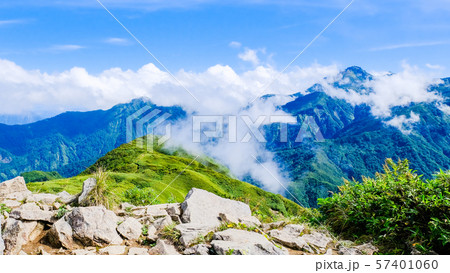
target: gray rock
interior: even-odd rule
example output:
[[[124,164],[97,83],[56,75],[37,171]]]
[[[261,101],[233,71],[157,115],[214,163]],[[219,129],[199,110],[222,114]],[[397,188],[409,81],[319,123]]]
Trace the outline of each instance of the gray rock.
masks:
[[[304,227],[303,225],[286,225],[283,229],[279,230],[274,229],[269,232],[269,235],[277,242],[287,247],[297,250],[308,251],[306,252],[315,253],[312,249],[303,238],[299,236],[303,235]]]
[[[110,246],[103,248],[99,250],[99,254],[104,255],[122,255],[125,253],[126,249],[126,247],[124,246]]]
[[[138,220],[141,224],[145,225],[149,225],[153,223],[156,220],[151,216],[142,216],[144,217],[140,217]]]
[[[149,254],[154,255],[180,255],[177,251],[174,246],[169,243],[169,242],[165,240],[159,239],[157,242],[156,246],[150,249]]]
[[[133,205],[125,202],[126,203],[122,203],[120,206],[121,209],[123,210],[127,210],[127,209],[131,210],[137,207]]]
[[[183,253],[186,255],[209,255],[209,247],[205,244],[199,244],[192,247],[186,249]]]
[[[340,245],[339,247],[338,254],[341,255],[373,255],[374,252],[378,251],[378,248],[369,243],[361,245],[352,247],[347,247],[343,245]]]
[[[379,250],[378,248],[370,243],[368,243],[361,245],[355,247],[363,254],[366,255],[372,255]]]
[[[301,238],[307,242],[310,246],[314,246],[319,248],[321,249],[325,249],[328,245],[330,243],[333,241],[332,238],[331,238],[325,234],[318,232],[312,232],[311,234],[307,234],[302,236]]]
[[[178,216],[178,217],[181,216],[181,204],[177,203],[172,203],[170,204],[165,204],[167,205],[166,210],[169,215],[173,217]]]
[[[66,204],[70,204],[76,201],[77,200],[77,196],[69,194],[68,192],[64,191],[57,194],[58,198],[62,203]]]
[[[6,207],[13,208],[19,207],[23,204],[15,200],[4,200],[0,202],[6,206]]]
[[[87,198],[89,194],[95,187],[97,183],[96,179],[92,178],[89,178],[83,182],[83,188],[81,193],[78,198],[78,204],[83,205],[85,205],[86,201]]]
[[[212,193],[200,189],[192,188],[186,197],[184,202],[181,204],[182,214],[181,220],[185,223],[191,223],[207,225],[213,227],[217,227],[221,225],[219,217],[220,213],[226,214],[230,217],[240,219],[248,218],[252,217],[250,208],[247,204],[237,201],[222,198]]]
[[[166,212],[167,204],[161,204],[159,205],[155,205],[147,206],[146,209],[146,215],[149,215],[155,218],[165,217],[169,215],[167,211]]]
[[[73,238],[82,243],[82,245],[89,246],[101,246],[105,244],[117,245],[123,242],[116,230],[118,221],[118,217],[112,212],[103,207],[80,207],[74,209],[66,215],[67,221],[71,227],[73,232]]]
[[[238,218],[228,214],[224,213],[220,213],[219,215],[219,219],[223,222],[230,223],[243,224],[249,227],[257,227],[261,226],[261,222],[255,217],[254,216],[246,217],[240,217]]]
[[[26,202],[29,203],[34,202],[46,205],[53,205],[54,202],[59,198],[57,195],[44,193],[41,193],[37,194],[32,194],[27,197]]]
[[[81,249],[77,249],[72,251],[72,255],[96,255],[96,254],[95,250]]]
[[[19,219],[17,220],[36,221],[42,221],[46,222],[51,223],[55,222],[56,220],[54,217],[54,212],[41,210],[39,206],[38,206],[34,203],[27,203],[18,208],[11,211],[10,216],[12,218]]]
[[[171,217],[167,215],[163,218],[156,219],[154,223],[153,224],[156,229],[156,230],[160,231],[164,229],[164,228],[173,224],[173,222]]]
[[[145,207],[136,207],[132,209],[132,214],[136,216],[144,217],[147,216],[147,208]]]
[[[215,230],[215,228],[216,227],[207,225],[191,223],[188,223],[184,224],[180,224],[176,226],[175,225],[175,230],[179,231],[181,235],[179,241],[186,247],[194,243],[199,236],[205,236],[210,232]]]
[[[156,242],[158,238],[157,231],[157,230],[153,225],[149,225],[148,228],[147,236],[146,238],[151,242]]]
[[[43,227],[39,226],[37,222],[23,222],[9,217],[6,221],[3,233],[3,237],[5,248],[5,255],[16,255],[22,250],[22,246],[33,240],[38,236],[40,232]]]
[[[5,246],[2,235],[2,223],[3,219],[1,217],[0,220],[0,255],[3,255],[4,254]]]
[[[0,183],[0,199],[16,199],[17,201],[21,201],[25,199],[31,192],[27,189],[25,181],[23,177],[15,177],[17,178]]]
[[[279,248],[269,241],[265,236],[258,233],[241,230],[233,229],[229,229],[227,230],[215,233],[211,244],[217,254],[222,255],[230,254],[239,255],[288,255],[287,250]]]
[[[50,243],[55,247],[63,247],[67,249],[71,249],[74,247],[72,227],[65,221],[65,218],[61,218],[53,225],[48,234],[48,238]]]
[[[129,255],[149,255],[148,250],[149,252],[149,250],[145,248],[141,248],[133,247],[129,249],[128,254]]]
[[[126,220],[117,227],[117,231],[125,238],[129,240],[136,240],[141,236],[142,232],[142,225],[139,221],[134,218],[127,218]]]
[[[264,223],[261,225],[263,230],[266,232],[272,229],[278,229],[286,225],[286,222],[282,221],[278,221],[276,222],[268,223]]]

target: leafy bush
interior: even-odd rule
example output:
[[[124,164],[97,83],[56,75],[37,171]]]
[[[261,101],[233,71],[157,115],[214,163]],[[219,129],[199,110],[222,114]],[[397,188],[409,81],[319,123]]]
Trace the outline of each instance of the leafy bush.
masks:
[[[130,189],[125,192],[124,195],[127,201],[134,205],[140,206],[151,205],[154,200],[155,194],[154,195],[154,190],[150,188],[139,188],[135,187],[135,188]]]
[[[410,253],[414,248],[422,252],[433,250],[439,253],[450,254],[450,172],[440,172],[433,180],[425,181],[410,168],[407,160],[395,163],[389,158],[384,166],[384,173],[377,173],[375,178],[363,178],[363,183],[351,183],[347,181],[340,188],[340,192],[328,198],[319,200],[320,210],[327,222],[335,231],[353,239],[363,236],[373,239],[381,247],[381,251],[387,253]]]

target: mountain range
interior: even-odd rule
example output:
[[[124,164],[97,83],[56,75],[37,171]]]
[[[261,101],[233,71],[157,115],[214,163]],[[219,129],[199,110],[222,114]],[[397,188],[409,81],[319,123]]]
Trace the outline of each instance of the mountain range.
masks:
[[[359,179],[363,176],[370,176],[380,171],[386,158],[410,159],[411,167],[430,179],[434,172],[440,169],[450,169],[450,115],[443,107],[450,107],[450,77],[438,84],[429,86],[429,92],[435,92],[445,99],[440,104],[432,103],[412,103],[406,106],[399,106],[391,109],[392,115],[388,118],[373,116],[370,105],[362,104],[355,105],[327,94],[322,84],[316,84],[304,92],[292,94],[288,103],[277,105],[277,108],[297,117],[297,124],[288,124],[288,141],[282,143],[278,140],[280,136],[280,124],[266,125],[263,130],[268,142],[265,148],[274,153],[276,161],[289,178],[288,191],[295,196],[295,200],[305,206],[315,207],[317,198],[329,196],[331,192],[336,192],[345,179]],[[66,177],[77,175],[110,151],[127,142],[126,131],[126,118],[147,105],[150,110],[158,109],[171,115],[167,120],[173,124],[180,124],[189,116],[180,106],[160,107],[147,100],[137,99],[129,103],[118,105],[106,111],[76,112],[69,112],[48,119],[25,125],[8,125],[0,124],[0,176],[2,181],[32,170],[55,171]],[[340,73],[339,80],[331,83],[332,87],[343,92],[353,91],[365,95],[374,91],[364,83],[373,81],[374,77],[359,67],[350,67]],[[295,141],[305,119],[313,118],[323,136],[323,141],[307,138],[300,142]],[[389,122],[394,117],[403,117],[407,122],[400,127]],[[144,131],[133,136],[136,138],[149,133]],[[260,99],[267,99],[274,95],[267,95]],[[287,192],[285,197],[292,198]]]

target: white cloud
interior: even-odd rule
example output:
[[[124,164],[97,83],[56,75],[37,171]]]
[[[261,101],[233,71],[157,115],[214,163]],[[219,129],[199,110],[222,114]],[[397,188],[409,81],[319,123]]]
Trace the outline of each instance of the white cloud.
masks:
[[[246,106],[279,72],[271,67],[258,66],[252,70],[238,74],[230,66],[216,65],[198,73],[181,70],[174,73],[178,80],[199,99],[200,103],[196,101],[166,72],[161,70],[152,64],[145,65],[136,71],[117,68],[112,68],[97,75],[90,74],[85,68],[75,67],[67,71],[50,74],[35,70],[27,70],[10,61],[0,59],[0,114],[11,114],[34,113],[53,111],[58,112],[74,110],[83,110],[106,109],[116,104],[126,102],[137,97],[147,97],[159,105],[181,105],[190,111],[198,111],[208,114],[217,114],[234,113]],[[292,94],[304,90],[324,77],[330,77],[340,71],[336,65],[324,66],[316,64],[309,67],[295,67],[290,71],[281,75],[274,83],[268,93]]]
[[[112,37],[113,38],[109,38],[104,41],[106,43],[114,45],[129,45],[130,43],[130,41],[129,40],[124,38],[120,38]]]
[[[84,46],[71,44],[66,44],[68,45],[55,45],[49,48],[50,51],[74,51],[86,48]]]
[[[256,66],[260,63],[260,59],[258,57],[258,52],[261,50],[257,50],[246,48],[245,47],[245,51],[239,54],[238,56],[241,60],[252,63],[255,67]]]
[[[420,116],[417,114],[411,111],[410,113],[410,117],[408,118],[404,115],[396,116],[393,118],[385,122],[387,124],[391,126],[395,127],[405,134],[409,134],[412,132],[413,128],[412,129],[413,124],[418,123],[420,120]]]
[[[13,25],[20,24],[24,24],[28,22],[28,20],[20,19],[13,19],[9,20],[0,20],[0,27],[3,26]]]
[[[448,41],[433,41],[429,42],[424,42],[410,43],[398,44],[376,47],[369,49],[369,51],[381,51],[392,50],[408,48],[427,47],[431,46],[446,45],[450,44],[450,42]]]
[[[450,115],[450,106],[442,103],[438,104],[439,111],[440,110],[444,113],[448,115]]]
[[[441,65],[437,65],[436,63],[436,65],[432,64],[426,64],[426,67],[430,69],[437,70],[444,70],[445,68],[445,67]]]
[[[241,43],[236,41],[233,41],[229,43],[229,46],[232,48],[239,48],[243,45]]]
[[[329,82],[322,81],[325,88],[325,90],[329,95],[343,99],[354,105],[365,104],[369,105],[374,116],[385,118],[391,116],[391,108],[397,106],[406,106],[412,103],[429,102],[441,101],[442,99],[437,93],[429,92],[428,88],[430,84],[436,84],[441,81],[433,79],[432,75],[426,73],[417,68],[403,63],[403,71],[395,74],[385,73],[377,73],[373,81],[366,82],[365,86],[372,89],[373,92],[366,94],[361,94],[351,89],[348,93],[340,89],[336,89],[329,85]]]

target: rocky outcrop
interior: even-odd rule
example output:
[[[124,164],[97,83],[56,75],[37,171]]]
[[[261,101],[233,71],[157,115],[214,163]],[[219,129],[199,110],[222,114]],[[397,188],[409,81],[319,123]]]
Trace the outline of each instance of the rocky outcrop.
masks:
[[[41,204],[50,206],[54,204],[59,197],[58,195],[50,194],[40,193],[38,194],[33,194],[27,197],[26,202],[30,203],[32,202],[39,203]]]
[[[181,219],[183,223],[193,223],[214,226],[220,226],[221,223],[220,218],[220,214],[222,213],[234,219],[252,218],[250,207],[247,204],[237,201],[226,199],[204,190],[193,188],[189,192],[185,200],[181,205],[182,213]]]
[[[210,253],[210,247],[206,244],[199,244],[192,247],[185,249],[186,250],[182,253],[185,255],[209,255]]]
[[[285,246],[296,250],[300,250],[309,252],[313,252],[312,248],[308,245],[306,241],[299,236],[302,236],[305,229],[304,225],[286,225],[283,229],[279,230],[271,230],[269,233],[270,236],[274,238],[275,241]]]
[[[75,209],[57,222],[53,226],[49,234],[49,240],[56,246],[61,246],[70,249],[74,247],[74,242],[82,246],[89,246],[118,245],[122,243],[123,241],[116,230],[119,219],[113,212],[108,210],[103,207],[80,207]]]
[[[210,232],[214,231],[216,227],[207,225],[192,223],[187,223],[185,224],[181,224],[176,226],[175,229],[179,232],[181,236],[179,240],[182,245],[186,247],[192,244],[197,238],[201,236],[205,236]]]
[[[110,246],[103,248],[99,250],[99,254],[104,255],[123,255],[126,251],[126,246],[122,246],[118,245],[119,246]]]
[[[29,242],[34,240],[40,233],[43,229],[43,226],[34,221],[30,222],[23,222],[9,217],[6,221],[2,236],[4,241],[5,247],[5,254],[10,255],[15,255],[19,254],[23,246]]]
[[[57,194],[31,194],[20,177],[1,187],[2,216],[0,214],[0,254],[38,255],[57,254],[92,255],[178,255],[182,253],[186,255],[267,255],[306,254],[349,255],[372,254],[378,250],[372,244],[356,245],[352,242],[333,240],[327,232],[310,229],[303,225],[291,224],[281,221],[273,223],[261,224],[258,219],[251,215],[250,207],[242,202],[225,199],[203,190],[192,189],[182,204],[163,204],[144,206],[136,206],[124,203],[115,212],[102,207],[71,207],[84,202],[95,185],[95,180],[85,180],[81,194],[75,196],[64,192]]]
[[[65,219],[60,219],[53,225],[48,234],[48,239],[49,241],[53,246],[58,248],[63,247],[67,249],[71,249],[74,247],[72,227],[67,223]]]
[[[18,220],[33,221],[41,221],[51,223],[55,222],[56,220],[54,217],[54,212],[41,210],[41,208],[34,203],[26,203],[20,207],[11,211],[10,216],[10,217]]]
[[[128,255],[149,255],[148,250],[149,249],[143,248],[133,247],[128,250]]]
[[[3,227],[2,223],[3,219],[0,215],[0,255],[3,255],[4,254],[5,246],[2,234],[2,225]]]
[[[277,242],[283,245],[292,249],[304,251],[310,253],[320,254],[324,254],[327,250],[327,246],[332,242],[332,238],[331,238],[326,234],[319,232],[313,232],[309,234],[304,234],[305,228],[303,225],[297,225],[292,224],[284,226],[281,230],[273,229],[275,230],[270,230],[269,235]]]
[[[73,238],[85,246],[101,246],[107,244],[121,244],[123,241],[116,230],[119,219],[112,211],[110,211],[103,207],[80,207],[73,210],[73,211],[65,216],[67,223],[71,226],[73,233]]]
[[[152,255],[180,255],[174,246],[167,241],[165,240],[161,240],[161,239],[157,241],[157,244],[148,252]]]
[[[251,215],[250,207],[246,204],[241,202],[222,198],[212,193],[200,189],[192,188],[181,205],[181,219],[183,223],[177,226],[176,228],[181,234],[180,240],[183,245],[187,246],[193,242],[197,237],[205,235],[219,227],[223,222],[244,223],[256,226],[260,225],[259,221]]]
[[[0,199],[15,199],[19,201],[21,201],[27,198],[27,196],[31,194],[31,192],[27,189],[25,181],[23,177],[15,177],[17,178],[0,183]]]
[[[341,255],[373,255],[377,250],[378,252],[378,248],[369,243],[365,243],[367,244],[360,245],[358,246],[348,247],[341,245],[339,247],[338,254]]]
[[[235,255],[286,255],[288,254],[287,250],[273,244],[273,243],[266,239],[266,237],[258,233],[241,230],[233,229],[229,229],[227,230],[215,233],[211,244],[215,252],[220,255],[232,254]]]
[[[120,224],[117,228],[117,231],[125,238],[129,240],[136,240],[140,237],[142,233],[142,229],[143,225],[137,220],[133,218],[128,218]]]
[[[89,178],[83,182],[83,186],[82,191],[80,194],[78,198],[78,204],[82,205],[86,205],[85,204],[90,192],[94,189],[97,183],[96,179],[93,178]]]
[[[72,195],[68,193],[65,191],[64,191],[57,194],[58,198],[58,201],[60,201],[65,204],[70,204],[76,201],[77,200],[77,196]]]

